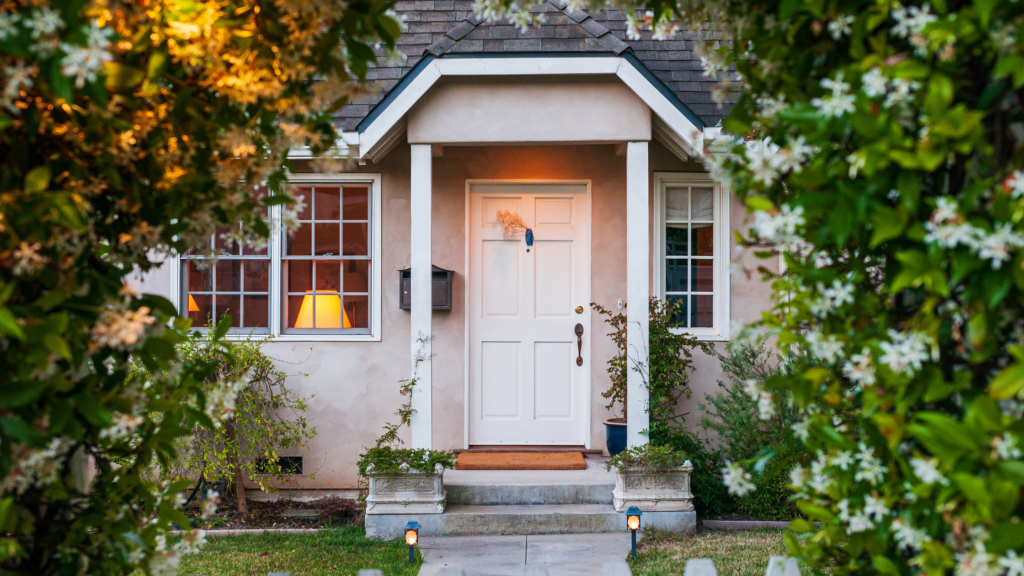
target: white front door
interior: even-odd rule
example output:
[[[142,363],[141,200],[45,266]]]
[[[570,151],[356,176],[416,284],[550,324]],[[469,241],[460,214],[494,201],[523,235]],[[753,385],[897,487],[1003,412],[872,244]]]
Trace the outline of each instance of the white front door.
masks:
[[[587,445],[589,384],[590,210],[586,184],[472,183],[470,189],[469,243],[469,349],[469,443],[476,445]],[[506,240],[496,214],[503,209],[518,214],[533,233],[533,246],[528,248],[523,231]],[[581,350],[575,333],[577,324],[582,325]]]

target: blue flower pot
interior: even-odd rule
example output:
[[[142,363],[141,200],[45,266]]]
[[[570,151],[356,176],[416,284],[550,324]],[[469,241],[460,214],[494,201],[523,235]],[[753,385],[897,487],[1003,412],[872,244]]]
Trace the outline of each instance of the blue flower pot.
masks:
[[[615,456],[621,452],[626,448],[627,441],[626,434],[626,422],[621,418],[615,418],[604,421],[606,432],[606,446],[610,456]]]

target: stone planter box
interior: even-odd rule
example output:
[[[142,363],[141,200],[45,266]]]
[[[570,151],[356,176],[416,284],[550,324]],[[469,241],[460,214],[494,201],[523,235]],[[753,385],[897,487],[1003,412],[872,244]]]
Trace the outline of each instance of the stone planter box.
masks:
[[[690,485],[690,479],[693,467],[690,461],[686,461],[682,466],[674,469],[655,471],[631,468],[617,471],[616,485],[613,491],[613,500],[615,511],[622,512],[631,506],[636,506],[643,512],[677,512],[694,510]]]
[[[440,514],[444,512],[446,501],[446,493],[443,486],[443,477],[444,467],[438,464],[433,473],[428,473],[411,471],[392,475],[375,475],[372,470],[368,470],[369,486],[366,502],[366,514]]]

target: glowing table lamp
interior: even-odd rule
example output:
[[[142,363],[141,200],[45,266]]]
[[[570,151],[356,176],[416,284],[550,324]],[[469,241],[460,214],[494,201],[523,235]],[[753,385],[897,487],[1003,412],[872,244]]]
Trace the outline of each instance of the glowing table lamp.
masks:
[[[199,312],[200,310],[196,302],[191,294],[188,297],[188,312],[192,313],[193,312]]]
[[[341,297],[337,295],[319,294],[313,295],[311,291],[307,291],[307,295],[303,297],[295,323],[293,328],[352,328],[351,323],[341,304]],[[316,316],[314,324],[314,297],[315,303]]]

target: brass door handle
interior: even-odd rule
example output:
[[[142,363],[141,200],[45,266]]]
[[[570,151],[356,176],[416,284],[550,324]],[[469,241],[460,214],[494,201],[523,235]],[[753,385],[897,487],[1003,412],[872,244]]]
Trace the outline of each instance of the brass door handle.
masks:
[[[581,355],[582,345],[582,336],[584,332],[584,328],[581,323],[577,323],[575,327],[575,333],[577,337],[578,351],[578,356],[576,362],[577,366],[583,366],[583,360]]]

